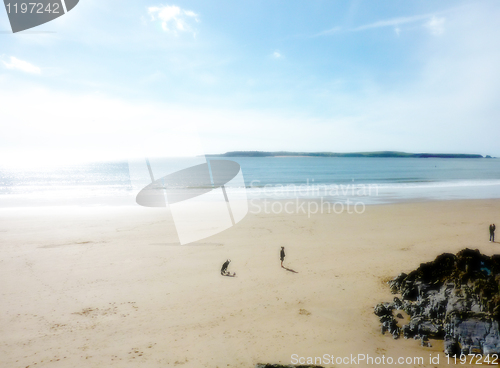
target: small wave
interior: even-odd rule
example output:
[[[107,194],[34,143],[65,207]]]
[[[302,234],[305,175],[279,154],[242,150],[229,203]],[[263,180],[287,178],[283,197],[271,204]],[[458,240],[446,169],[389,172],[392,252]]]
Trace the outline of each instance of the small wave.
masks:
[[[400,183],[388,183],[372,184],[377,186],[381,189],[408,189],[441,188],[473,187],[484,186],[500,186],[500,180],[462,180],[460,181],[441,181],[443,182],[436,181],[422,182]]]

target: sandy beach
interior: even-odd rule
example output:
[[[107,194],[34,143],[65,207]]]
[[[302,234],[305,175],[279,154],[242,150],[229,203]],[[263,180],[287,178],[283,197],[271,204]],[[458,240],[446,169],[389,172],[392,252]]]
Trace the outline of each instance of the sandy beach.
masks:
[[[455,253],[467,246],[488,255],[500,253],[500,243],[488,243],[488,224],[499,222],[500,200],[463,200],[367,206],[363,214],[250,214],[238,224],[226,231],[193,244],[180,246],[170,216],[165,210],[136,207],[86,207],[16,208],[0,210],[0,330],[0,367],[255,367],[256,363],[293,364],[292,357],[357,356],[404,358],[423,357],[424,364],[407,364],[403,366],[448,366],[440,342],[431,341],[433,348],[422,348],[418,341],[399,339],[381,335],[379,322],[372,309],[377,303],[394,299],[385,282],[403,272],[407,272],[445,252]],[[228,257],[232,260],[229,269],[236,277],[221,277],[219,268]],[[361,361],[321,366],[351,367],[371,366]],[[285,246],[287,270],[280,267],[279,250]],[[430,364],[429,357],[439,357],[439,364]]]

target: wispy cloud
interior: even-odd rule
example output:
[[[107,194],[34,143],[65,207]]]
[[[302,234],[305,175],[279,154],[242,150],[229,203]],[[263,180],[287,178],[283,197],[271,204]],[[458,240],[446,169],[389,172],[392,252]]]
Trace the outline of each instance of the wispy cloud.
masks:
[[[151,21],[155,21],[160,20],[162,28],[165,32],[170,32],[176,35],[180,32],[185,32],[190,33],[196,36],[196,32],[190,24],[192,21],[199,22],[198,14],[190,10],[185,10],[175,5],[168,5],[157,7],[148,7],[148,13],[151,17]]]
[[[276,59],[283,58],[283,55],[277,50],[273,52],[272,57]]]
[[[419,15],[408,17],[400,17],[383,20],[367,24],[351,29],[351,31],[361,31],[369,29],[385,27],[395,27],[403,24],[412,23],[426,19],[429,19],[432,15],[427,14],[425,15]]]
[[[26,61],[21,60],[11,55],[10,59],[10,63],[6,62],[7,61],[2,61],[5,67],[9,69],[12,69],[22,71],[27,73],[36,74],[41,74],[41,69],[38,67]]]
[[[440,35],[444,33],[444,28],[445,18],[441,18],[435,17],[433,16],[425,25],[425,27],[429,30],[431,34],[436,35]]]
[[[313,37],[317,37],[331,35],[337,33],[341,31],[341,27],[338,26],[318,33],[312,36]]]
[[[406,17],[399,17],[382,20],[343,30],[342,28],[338,26],[318,33],[312,36],[313,37],[327,36],[342,32],[356,32],[385,27],[394,27],[394,31],[398,37],[401,32],[401,25],[419,22],[427,20],[428,21],[422,25],[429,30],[432,35],[441,35],[444,31],[444,27],[445,17],[438,17],[434,14],[421,14],[423,15],[418,15]]]

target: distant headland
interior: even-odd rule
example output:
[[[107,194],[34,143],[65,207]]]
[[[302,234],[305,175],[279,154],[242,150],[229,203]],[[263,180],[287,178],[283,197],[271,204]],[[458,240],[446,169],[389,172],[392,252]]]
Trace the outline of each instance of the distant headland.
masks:
[[[478,154],[453,154],[431,153],[410,153],[394,151],[357,152],[349,153],[321,152],[299,152],[279,151],[275,152],[255,151],[234,151],[221,154],[207,154],[208,157],[284,157],[282,156],[289,157],[339,157],[377,157],[418,158],[492,158],[488,155],[484,157]]]

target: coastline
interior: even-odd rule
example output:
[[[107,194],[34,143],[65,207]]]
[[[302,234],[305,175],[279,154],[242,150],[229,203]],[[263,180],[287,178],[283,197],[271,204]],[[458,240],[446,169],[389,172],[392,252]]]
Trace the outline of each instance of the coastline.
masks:
[[[169,213],[164,210],[137,207],[69,207],[0,209],[2,244],[0,262],[3,282],[0,287],[2,324],[0,348],[4,363],[9,366],[51,367],[56,362],[65,366],[113,366],[253,367],[260,362],[290,364],[292,354],[302,357],[333,355],[367,354],[374,357],[425,357],[427,366],[448,366],[439,341],[431,341],[433,348],[423,348],[414,340],[394,340],[388,335],[382,336],[373,308],[376,304],[394,298],[385,282],[403,272],[407,272],[445,252],[455,253],[468,246],[490,256],[500,251],[499,243],[488,243],[488,223],[497,221],[500,199],[484,200],[458,200],[369,205],[362,214],[318,214],[309,217],[301,213],[248,214],[240,223],[224,232],[187,246],[179,246]],[[218,270],[226,258],[232,259],[229,270],[238,274],[235,278],[221,277]],[[279,250],[283,245],[286,251],[285,265],[296,273],[279,268]],[[440,364],[427,365],[429,354],[440,357]]]
[[[413,153],[398,151],[380,151],[358,152],[307,152],[285,151],[274,151],[269,152],[263,151],[233,151],[220,154],[208,154],[207,157],[221,157],[225,158],[248,157],[256,157],[260,158],[269,157],[353,157],[357,158],[361,157],[374,158],[461,158],[471,158],[475,159],[480,158],[494,158],[489,155],[483,156],[479,154],[472,154],[454,153],[450,154],[440,153]]]

